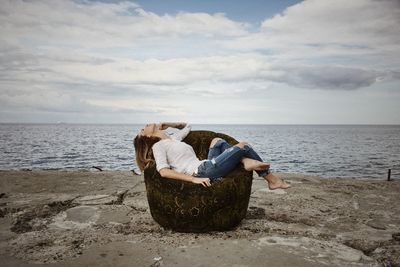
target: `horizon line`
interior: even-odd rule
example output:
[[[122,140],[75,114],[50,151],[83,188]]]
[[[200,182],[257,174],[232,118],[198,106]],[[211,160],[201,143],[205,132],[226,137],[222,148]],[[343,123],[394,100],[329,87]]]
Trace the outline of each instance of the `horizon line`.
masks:
[[[279,126],[280,125],[284,126],[295,125],[316,125],[347,126],[400,126],[400,123],[368,123],[312,123],[188,123],[194,125],[275,125]],[[142,125],[147,123],[102,123],[72,122],[0,122],[0,124],[42,124],[49,125],[53,124],[58,125]]]

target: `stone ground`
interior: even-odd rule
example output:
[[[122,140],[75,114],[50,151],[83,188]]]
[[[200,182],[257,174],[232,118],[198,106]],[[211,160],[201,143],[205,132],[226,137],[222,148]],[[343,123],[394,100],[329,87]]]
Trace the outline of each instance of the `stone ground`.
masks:
[[[280,174],[294,186],[287,190],[268,190],[264,180],[255,176],[247,216],[235,230],[200,234],[178,233],[163,229],[151,217],[147,203],[143,177],[130,172],[110,171],[101,172],[81,171],[0,171],[0,266],[196,266],[400,266],[400,181],[388,181],[323,178],[293,174]]]

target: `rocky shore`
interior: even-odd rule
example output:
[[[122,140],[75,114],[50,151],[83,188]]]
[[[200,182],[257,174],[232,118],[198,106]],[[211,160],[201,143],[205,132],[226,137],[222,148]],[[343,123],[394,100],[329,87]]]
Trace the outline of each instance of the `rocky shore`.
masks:
[[[152,218],[148,208],[143,177],[130,172],[110,171],[0,171],[0,266],[95,266],[267,266],[339,266],[400,266],[400,181],[340,179],[331,179],[295,174],[277,174],[293,184],[291,189],[270,191],[266,187],[265,181],[255,176],[247,216],[234,231],[199,234],[178,233],[161,228]]]

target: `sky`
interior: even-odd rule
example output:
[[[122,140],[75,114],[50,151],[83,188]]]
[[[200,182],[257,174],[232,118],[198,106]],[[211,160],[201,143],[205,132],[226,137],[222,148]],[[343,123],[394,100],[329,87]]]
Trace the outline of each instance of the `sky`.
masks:
[[[117,1],[59,0],[2,0],[0,10],[0,122],[31,123],[141,123],[178,121],[196,124],[400,124],[400,2],[396,0],[315,0],[297,1],[159,0]]]

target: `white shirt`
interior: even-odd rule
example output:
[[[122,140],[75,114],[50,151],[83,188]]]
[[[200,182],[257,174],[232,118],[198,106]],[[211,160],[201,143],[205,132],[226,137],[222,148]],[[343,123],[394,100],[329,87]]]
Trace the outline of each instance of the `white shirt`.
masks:
[[[154,144],[152,148],[154,157],[156,162],[156,168],[159,173],[162,168],[170,168],[180,173],[184,173],[190,175],[197,173],[198,166],[205,160],[199,160],[196,155],[192,147],[184,142],[181,141],[188,135],[191,130],[191,125],[187,124],[184,128],[170,136],[171,139],[165,139],[161,140]]]

